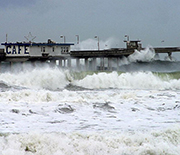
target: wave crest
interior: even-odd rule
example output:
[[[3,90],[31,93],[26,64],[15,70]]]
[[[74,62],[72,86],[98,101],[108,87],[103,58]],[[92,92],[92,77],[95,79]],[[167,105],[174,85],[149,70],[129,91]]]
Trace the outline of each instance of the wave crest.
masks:
[[[88,75],[84,78],[80,80],[74,81],[74,83],[72,84],[79,86],[91,89],[103,89],[110,88],[129,89],[156,89],[160,90],[167,89],[180,89],[180,80],[175,79],[171,79],[167,76],[166,78],[162,78],[157,75],[152,73],[153,72],[141,72],[125,73],[121,73],[120,75],[116,72],[107,73],[103,72],[101,73],[94,74],[92,75]]]
[[[69,73],[65,71],[60,70],[56,68],[43,68],[39,69],[34,69],[30,71],[21,72],[17,73],[4,73],[0,75],[0,81],[2,81],[7,84],[11,86],[17,86],[36,89],[46,89],[55,90],[64,88],[65,86],[69,84],[69,79],[68,75]]]

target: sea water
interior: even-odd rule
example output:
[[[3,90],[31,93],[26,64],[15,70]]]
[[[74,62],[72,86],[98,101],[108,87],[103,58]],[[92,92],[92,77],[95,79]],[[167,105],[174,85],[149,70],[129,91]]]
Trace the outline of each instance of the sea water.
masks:
[[[148,62],[131,62],[120,65],[120,71],[104,72],[92,72],[63,70],[56,67],[52,68],[47,66],[43,67],[27,68],[21,71],[6,71],[0,74],[0,154],[5,155],[69,155],[153,155],[180,155],[180,78],[179,61],[162,61],[161,60]]]

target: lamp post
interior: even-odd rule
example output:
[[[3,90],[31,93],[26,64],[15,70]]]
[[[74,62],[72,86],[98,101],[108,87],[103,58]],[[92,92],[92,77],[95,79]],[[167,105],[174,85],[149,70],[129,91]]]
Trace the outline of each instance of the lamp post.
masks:
[[[93,37],[98,39],[98,44],[97,42],[98,47],[98,50],[100,50],[99,41],[99,37],[97,36]]]
[[[64,43],[66,43],[66,39],[65,36],[62,35],[59,37],[64,39]]]
[[[79,44],[79,35],[76,35],[77,39],[77,44]]]
[[[128,42],[129,42],[129,36],[127,35],[124,36],[126,37]]]
[[[6,32],[6,44],[8,41],[8,34]]]

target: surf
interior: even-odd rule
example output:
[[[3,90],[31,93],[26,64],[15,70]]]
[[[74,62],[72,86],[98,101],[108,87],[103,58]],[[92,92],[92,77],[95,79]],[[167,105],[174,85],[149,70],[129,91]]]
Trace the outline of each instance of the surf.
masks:
[[[108,72],[110,73],[102,72],[98,72],[100,73],[95,73],[88,75],[81,79],[73,81],[72,84],[75,85],[86,88],[93,89],[105,89],[109,88],[122,89],[154,89],[161,90],[172,89],[179,90],[180,88],[180,83],[179,76],[180,76],[179,72],[173,73],[162,73],[142,72],[128,72],[124,73],[120,72]]]
[[[47,155],[51,154],[55,155],[64,154],[74,154],[78,155],[87,154],[97,154],[101,155],[124,154],[130,155],[131,154],[137,155],[142,154],[171,154],[178,155],[180,151],[179,145],[180,139],[179,140],[180,132],[179,127],[175,127],[175,128],[158,131],[152,131],[148,132],[146,131],[142,132],[138,131],[134,132],[120,132],[116,131],[112,132],[108,131],[100,132],[92,133],[94,132],[81,133],[77,132],[69,133],[58,132],[54,133],[41,133],[35,132],[15,134],[9,135],[7,134],[0,137],[1,144],[0,149],[2,154],[14,155],[14,153],[19,154],[40,154]]]
[[[11,73],[9,72],[0,74],[1,88],[8,89],[12,88],[17,89],[44,89],[53,91],[58,90],[60,91],[67,88],[67,89],[72,90],[76,88],[84,90],[81,88],[88,89],[105,89],[109,88],[118,89],[156,89],[167,90],[165,89],[174,90],[180,90],[180,72],[154,72],[148,71],[126,72],[115,72],[117,71],[109,72],[100,72],[102,71],[93,72],[87,71],[89,72],[82,71],[78,72],[66,70],[62,70],[57,68],[52,68],[44,68],[34,69],[30,71],[25,71],[17,73]]]

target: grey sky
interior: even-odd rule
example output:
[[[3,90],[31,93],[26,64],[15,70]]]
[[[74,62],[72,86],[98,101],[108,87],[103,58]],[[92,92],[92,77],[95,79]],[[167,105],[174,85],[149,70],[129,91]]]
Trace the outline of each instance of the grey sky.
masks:
[[[111,37],[115,38],[119,43],[120,48],[125,46],[123,42],[125,33],[129,35],[131,39],[141,39],[144,46],[150,45],[155,46],[180,46],[180,0],[1,0],[0,11],[0,42],[4,42],[6,38],[6,33],[8,33],[8,40],[13,42],[16,41],[23,41],[25,40],[24,36],[27,36],[30,31],[36,37],[35,41],[45,41],[49,38],[58,42],[62,41],[59,35],[66,35],[66,42],[76,42],[76,38],[75,35],[79,35],[81,41],[92,38],[96,35],[98,35],[100,39],[104,41]]]

